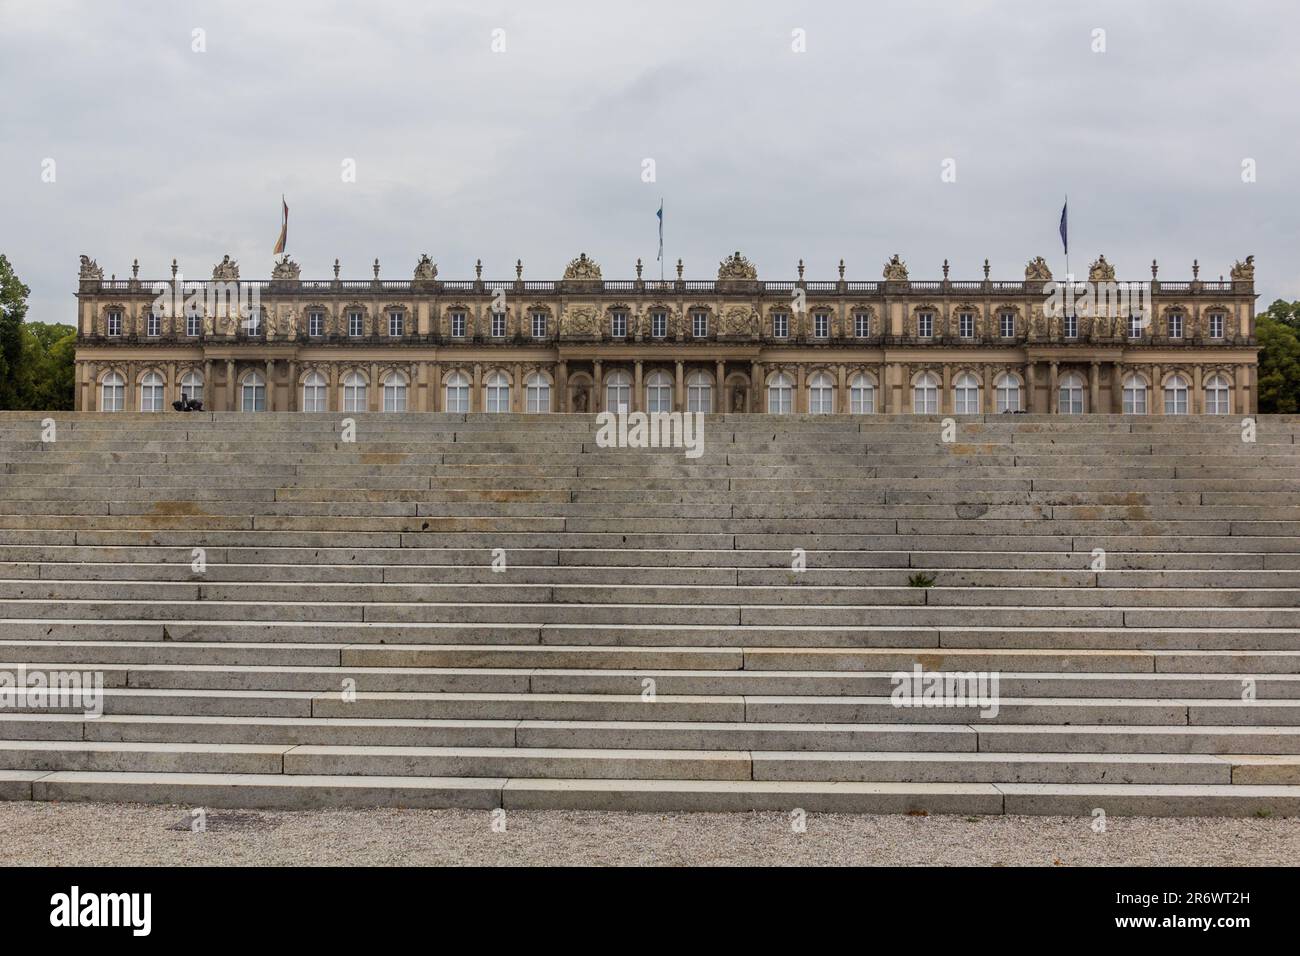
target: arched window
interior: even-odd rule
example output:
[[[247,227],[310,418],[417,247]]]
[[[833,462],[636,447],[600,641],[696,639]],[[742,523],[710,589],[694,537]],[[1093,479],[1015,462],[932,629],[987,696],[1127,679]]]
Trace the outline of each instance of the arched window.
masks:
[[[194,370],[190,370],[183,375],[180,381],[180,392],[182,398],[199,402],[203,400],[204,381],[202,375]]]
[[[632,382],[631,377],[627,371],[622,369],[618,369],[609,373],[604,379],[606,398],[604,409],[614,413],[631,411],[631,392]]]
[[[873,381],[863,373],[859,372],[852,377],[849,384],[850,392],[850,410],[852,414],[873,414],[875,410],[875,390]]]
[[[1185,415],[1189,413],[1188,400],[1188,382],[1182,375],[1176,374],[1166,382],[1164,393],[1164,409],[1166,415]]]
[[[1082,414],[1084,410],[1084,383],[1082,377],[1076,373],[1070,372],[1062,376],[1058,384],[1058,410],[1060,414]]]
[[[1019,380],[1009,373],[1003,372],[994,381],[996,408],[997,413],[1008,412],[1016,412],[1021,410],[1021,392]]]
[[[1147,414],[1147,384],[1138,374],[1131,374],[1124,379],[1123,386],[1123,414]]]
[[[981,410],[981,389],[979,380],[970,371],[959,374],[954,384],[954,409],[956,414],[979,414]]]
[[[767,410],[769,414],[790,414],[793,410],[793,379],[785,373],[777,373],[769,379],[767,389]]]
[[[705,372],[698,369],[688,374],[686,379],[687,393],[687,410],[691,412],[709,413],[713,412],[712,390],[712,378]]]
[[[313,370],[304,378],[303,387],[302,410],[306,412],[323,412],[328,410],[327,387],[326,379],[319,371]]]
[[[123,377],[116,371],[106,374],[102,381],[102,390],[100,406],[100,411],[111,412],[118,412],[124,410],[124,390],[125,383]]]
[[[164,390],[164,381],[161,375],[154,371],[149,371],[141,381],[140,390],[140,401],[139,410],[143,412],[159,412],[163,410]]]
[[[1220,374],[1215,374],[1205,385],[1205,414],[1230,414],[1230,384],[1226,378]]]
[[[913,409],[915,414],[934,414],[938,412],[939,381],[934,374],[926,372],[916,379],[913,389]]]
[[[405,412],[407,408],[408,385],[406,377],[399,372],[391,371],[383,380],[383,411],[388,412]]]
[[[354,370],[347,373],[342,381],[344,394],[343,411],[348,412],[364,412],[368,409],[367,383],[360,373]]]
[[[646,408],[648,412],[671,412],[673,408],[673,380],[664,370],[654,370],[646,380],[645,388],[646,394]]]
[[[266,382],[262,375],[255,371],[249,371],[242,380],[241,395],[241,409],[246,412],[265,411],[266,403]]]
[[[456,370],[446,377],[445,384],[445,412],[465,413],[470,411],[470,383],[466,374],[460,370]]]
[[[834,414],[835,385],[831,376],[825,371],[819,371],[810,378],[808,385],[809,412],[813,414]]]
[[[546,377],[539,372],[535,371],[528,374],[525,379],[526,412],[531,413],[547,413],[551,411],[551,393],[550,384]]]
[[[510,411],[510,386],[509,381],[505,373],[498,369],[492,369],[485,380],[486,398],[486,411],[492,413],[504,413]]]

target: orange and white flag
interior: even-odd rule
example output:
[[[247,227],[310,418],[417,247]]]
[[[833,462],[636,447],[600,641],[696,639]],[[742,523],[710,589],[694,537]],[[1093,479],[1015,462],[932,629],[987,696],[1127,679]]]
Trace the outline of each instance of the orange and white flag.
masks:
[[[282,228],[280,234],[273,251],[277,255],[285,252],[287,237],[287,230],[288,208],[283,196],[282,195],[283,215]]]

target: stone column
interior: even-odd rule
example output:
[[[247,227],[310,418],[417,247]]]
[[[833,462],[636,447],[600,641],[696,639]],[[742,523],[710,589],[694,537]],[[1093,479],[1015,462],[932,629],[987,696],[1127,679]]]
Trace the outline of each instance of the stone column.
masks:
[[[1164,415],[1163,389],[1161,382],[1162,369],[1160,365],[1151,365],[1151,387],[1148,405],[1148,414]]]
[[[588,410],[594,412],[603,411],[604,399],[603,372],[602,361],[598,359],[593,361],[593,383],[591,400],[588,404]]]
[[[1111,413],[1118,414],[1123,414],[1123,390],[1124,368],[1122,363],[1117,361],[1112,364],[1111,397]]]
[[[265,396],[265,411],[275,411],[274,392],[274,376],[275,362],[272,358],[265,361],[265,377],[266,381]]]
[[[765,387],[763,371],[763,364],[758,362],[752,362],[751,367],[750,396],[750,411],[757,413],[765,410]]]
[[[1031,361],[1026,364],[1025,375],[1026,392],[1025,411],[1033,415],[1037,410],[1036,387],[1036,381],[1037,377],[1036,372],[1036,362]]]
[[[725,391],[725,364],[724,360],[717,360],[715,367],[715,388],[712,409],[714,413],[724,413],[730,410]]]
[[[851,411],[847,389],[847,380],[846,369],[844,365],[840,364],[837,368],[837,388],[835,406],[835,411],[840,414],[847,414]]]
[[[482,388],[482,367],[481,363],[476,363],[473,368],[473,374],[472,389],[470,401],[470,412],[479,412],[483,410],[483,404],[481,392]]]
[[[1059,361],[1053,360],[1049,364],[1048,403],[1048,407],[1049,413],[1054,415],[1060,413],[1059,395]]]
[[[288,365],[289,379],[288,383],[287,408],[288,411],[299,411],[299,394],[297,381],[298,377],[298,364],[296,360],[291,360]]]
[[[226,383],[227,411],[232,411],[237,410],[236,400],[235,367],[235,361],[229,358],[226,362]]]
[[[939,409],[942,414],[949,414],[953,412],[954,406],[952,394],[952,364],[944,363],[942,373],[942,390],[940,398]]]
[[[1253,414],[1256,410],[1257,402],[1252,400],[1250,376],[1250,366],[1242,364],[1237,366],[1234,382],[1236,395],[1236,402],[1235,407],[1238,414],[1245,415]]]
[[[993,366],[986,363],[983,367],[983,400],[982,404],[985,414],[996,414],[996,394],[994,384]]]
[[[630,410],[634,412],[644,411],[643,369],[643,360],[637,359],[634,363],[634,370],[633,393],[630,406]]]
[[[1200,364],[1193,366],[1190,404],[1189,413],[1196,415],[1205,414],[1203,387],[1203,368]]]
[[[513,373],[513,385],[511,403],[511,407],[514,412],[521,413],[526,410],[525,387],[524,389],[522,363],[515,362]]]
[[[343,412],[343,406],[340,387],[339,363],[331,362],[329,366],[329,399],[326,406],[331,410],[337,412]]]
[[[683,411],[685,407],[684,396],[684,362],[680,360],[675,361],[674,384],[674,411]]]
[[[430,381],[429,386],[430,393],[429,400],[429,410],[436,413],[442,411],[444,404],[444,400],[442,384],[442,364],[436,361],[429,364]]]
[[[1093,359],[1090,364],[1089,379],[1089,402],[1088,411],[1093,414],[1100,412],[1100,361]]]
[[[561,360],[555,368],[555,390],[558,394],[556,400],[559,412],[568,412],[571,406],[568,394],[568,377],[567,362]]]

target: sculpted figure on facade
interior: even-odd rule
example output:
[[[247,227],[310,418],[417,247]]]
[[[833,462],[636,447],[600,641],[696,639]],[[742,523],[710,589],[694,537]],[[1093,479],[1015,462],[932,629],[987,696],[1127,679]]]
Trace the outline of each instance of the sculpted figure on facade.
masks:
[[[415,267],[413,275],[414,280],[419,281],[431,281],[436,279],[438,272],[437,267],[428,254],[422,254],[419,258]]]
[[[1111,282],[1115,281],[1115,270],[1112,264],[1108,263],[1103,253],[1090,265],[1089,272],[1089,280],[1093,282]]]
[[[1026,264],[1024,276],[1026,281],[1040,281],[1044,282],[1052,280],[1052,272],[1046,260],[1041,256],[1037,256]]]
[[[1253,261],[1255,256],[1249,254],[1244,261],[1236,261],[1233,266],[1230,273],[1232,281],[1253,282],[1255,269]]]
[[[80,258],[79,280],[84,281],[98,281],[103,279],[103,269],[99,267],[96,261],[83,254]]]
[[[602,277],[600,266],[584,252],[577,257],[570,261],[564,272],[563,277],[564,281],[600,281]]]
[[[885,264],[882,273],[883,278],[888,281],[908,281],[909,278],[908,269],[905,262],[901,259],[899,254],[895,253],[891,257]]]
[[[718,280],[747,281],[757,280],[757,271],[755,266],[745,257],[739,251],[735,251],[732,256],[723,259],[720,263],[717,275]]]
[[[601,313],[594,305],[583,303],[566,308],[561,321],[561,337],[598,337],[601,332]]]
[[[300,277],[300,266],[290,258],[288,254],[284,254],[282,258],[275,261],[272,272],[272,281],[298,281]],[[238,274],[236,266],[236,279]]]
[[[729,308],[723,313],[720,332],[724,335],[734,337],[756,337],[759,332],[759,315],[752,307],[736,305]]]
[[[239,270],[238,263],[228,255],[223,256],[222,261],[213,267],[212,274],[212,279],[216,281],[238,281],[239,277]]]

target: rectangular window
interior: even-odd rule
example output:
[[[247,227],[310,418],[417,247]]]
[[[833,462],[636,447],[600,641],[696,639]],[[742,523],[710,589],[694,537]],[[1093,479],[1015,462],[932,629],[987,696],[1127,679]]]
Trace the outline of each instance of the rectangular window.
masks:
[[[493,312],[491,315],[491,335],[495,338],[504,338],[506,334],[506,314],[502,312]]]
[[[814,338],[829,338],[830,318],[829,314],[823,313],[814,313]]]
[[[262,329],[262,313],[259,307],[251,310],[247,319],[245,320],[244,327],[248,336],[253,337],[260,336]]]
[[[708,334],[708,314],[705,312],[696,312],[692,314],[692,333],[694,338],[707,338]]]
[[[1078,334],[1078,321],[1076,315],[1067,315],[1063,317],[1063,334],[1065,338],[1070,339],[1077,338]]]
[[[1209,334],[1210,338],[1222,338],[1224,335],[1224,315],[1221,313],[1211,313],[1209,317]]]
[[[324,333],[324,317],[322,312],[310,312],[308,315],[308,335],[312,337],[321,337]]]
[[[452,312],[450,321],[451,333],[452,338],[463,338],[466,334],[466,314],[463,312]]]
[[[1183,334],[1183,318],[1181,313],[1173,312],[1168,315],[1168,334],[1170,339],[1181,339]]]
[[[1141,316],[1130,315],[1128,319],[1128,338],[1133,339],[1140,338],[1142,334],[1143,322]]]
[[[651,333],[653,338],[665,338],[667,335],[667,312],[654,312],[651,316]]]
[[[147,315],[146,320],[146,334],[151,337],[156,337],[161,335],[161,318],[158,314],[151,310]]]
[[[400,311],[393,311],[389,313],[389,337],[401,337],[404,333],[404,314]]]
[[[931,338],[933,333],[933,315],[929,313],[919,313],[917,319],[917,333],[919,338]]]
[[[773,337],[781,339],[787,338],[789,333],[788,314],[779,312],[773,314],[772,318],[773,324]]]
[[[541,312],[533,313],[532,320],[532,336],[536,339],[545,339],[547,336],[547,315]]]
[[[1014,313],[1005,312],[1000,315],[1000,333],[1003,338],[1013,338],[1015,334]]]
[[[120,336],[122,333],[122,314],[118,311],[110,311],[107,315],[107,335],[112,336]]]
[[[611,314],[611,338],[622,338],[626,337],[627,331],[627,314],[625,313],[616,311]]]
[[[186,316],[186,328],[188,337],[199,337],[202,332],[202,316],[198,314],[192,313]]]
[[[866,313],[857,313],[855,316],[855,336],[859,338],[866,338],[870,337],[870,316]]]
[[[361,312],[357,311],[349,312],[348,319],[349,337],[362,337],[364,329],[363,316]]]
[[[974,317],[973,313],[963,312],[958,314],[959,336],[963,338],[972,338],[974,335]]]

